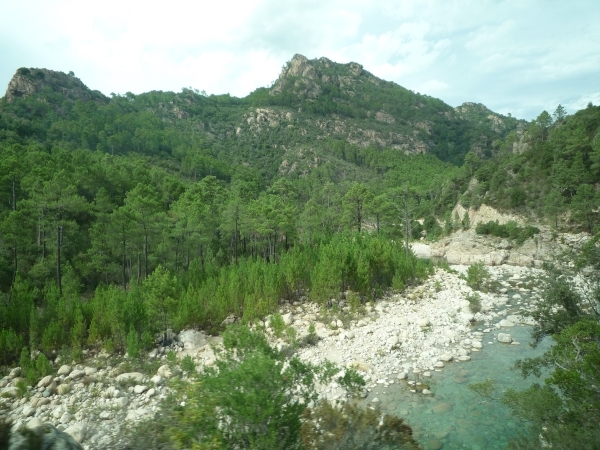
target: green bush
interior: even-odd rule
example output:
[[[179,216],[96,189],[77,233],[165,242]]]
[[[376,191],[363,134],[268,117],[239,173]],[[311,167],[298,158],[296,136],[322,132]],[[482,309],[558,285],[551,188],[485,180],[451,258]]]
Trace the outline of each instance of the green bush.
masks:
[[[527,239],[532,237],[541,231],[536,227],[531,226],[519,227],[515,221],[510,221],[505,224],[499,224],[498,221],[489,221],[491,222],[477,224],[476,233],[482,235],[490,235],[503,238],[508,238],[516,241],[520,245]]]
[[[488,270],[482,262],[478,262],[473,264],[468,267],[467,272],[466,280],[468,286],[475,290],[483,290],[487,288],[490,278],[490,274]]]
[[[475,314],[476,313],[480,312],[482,307],[481,304],[481,298],[479,294],[477,292],[466,297],[466,299],[469,303],[469,308],[471,312]]]
[[[17,360],[18,359],[24,345],[22,337],[18,336],[12,328],[0,330],[0,365],[7,365]]]

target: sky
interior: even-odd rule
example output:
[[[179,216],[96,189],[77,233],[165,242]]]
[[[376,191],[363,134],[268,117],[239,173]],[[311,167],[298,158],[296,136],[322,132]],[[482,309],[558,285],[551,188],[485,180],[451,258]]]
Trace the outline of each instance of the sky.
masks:
[[[117,0],[89,1],[59,0],[30,0],[23,2],[0,0],[0,94],[19,67],[36,67],[75,73],[88,87],[109,94],[140,93],[152,90],[179,91],[184,87],[192,87],[211,94],[229,94],[241,97],[276,80],[283,65],[298,53],[311,59],[323,56],[340,63],[357,62],[377,77],[395,82],[413,91],[439,98],[454,107],[469,101],[484,104],[494,111],[532,121],[543,109],[552,113],[560,102],[570,114],[590,103],[600,104],[600,0],[262,0],[170,0],[166,2]]]

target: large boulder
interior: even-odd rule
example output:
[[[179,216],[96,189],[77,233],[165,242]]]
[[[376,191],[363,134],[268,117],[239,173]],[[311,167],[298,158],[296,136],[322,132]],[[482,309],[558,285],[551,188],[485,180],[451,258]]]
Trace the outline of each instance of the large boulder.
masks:
[[[512,338],[510,334],[504,333],[499,333],[497,337],[498,342],[510,344],[512,342]]]
[[[117,382],[128,381],[132,381],[139,382],[143,381],[146,377],[145,375],[139,372],[132,372],[128,373],[124,373],[117,376],[116,380]]]
[[[179,335],[178,339],[183,345],[185,350],[192,351],[196,350],[203,347],[207,344],[207,340],[205,335],[202,332],[192,329],[182,331]]]

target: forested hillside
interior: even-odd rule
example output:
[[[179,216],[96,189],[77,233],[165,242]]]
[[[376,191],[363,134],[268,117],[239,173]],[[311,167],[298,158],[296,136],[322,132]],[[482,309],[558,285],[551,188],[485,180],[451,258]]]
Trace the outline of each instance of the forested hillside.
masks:
[[[231,313],[248,322],[275,309],[281,297],[292,300],[305,296],[324,304],[347,290],[355,291],[365,300],[379,296],[390,287],[400,289],[426,275],[427,267],[403,249],[405,240],[426,236],[431,239],[460,226],[449,214],[458,200],[475,208],[483,202],[502,208],[520,208],[555,218],[567,208],[574,207],[574,217],[592,231],[595,223],[600,157],[598,133],[600,108],[592,106],[570,117],[542,115],[531,124],[493,113],[482,105],[467,103],[455,109],[437,100],[374,77],[357,64],[338,64],[323,58],[312,61],[296,54],[271,88],[260,88],[242,100],[228,95],[209,96],[190,88],[177,93],[159,92],[107,96],[89,89],[73,75],[41,69],[19,69],[0,103],[0,365],[17,359],[23,350],[54,352],[64,346],[79,351],[86,345],[100,345],[115,351],[153,340],[151,335],[168,327],[201,326],[214,329]]]

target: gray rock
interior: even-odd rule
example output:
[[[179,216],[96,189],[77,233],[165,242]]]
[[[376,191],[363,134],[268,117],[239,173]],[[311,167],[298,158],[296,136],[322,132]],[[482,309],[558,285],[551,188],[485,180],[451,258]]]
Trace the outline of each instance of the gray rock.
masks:
[[[137,394],[141,394],[148,390],[148,387],[144,385],[136,385],[134,388],[134,393]]]
[[[88,436],[89,432],[88,426],[84,423],[80,422],[76,422],[64,430],[65,433],[70,435],[73,439],[79,443],[83,443]]]
[[[499,322],[500,327],[512,327],[515,325],[512,321],[504,319]]]
[[[68,424],[73,418],[73,416],[68,412],[64,412],[60,418],[59,421],[61,424]]]
[[[36,408],[30,405],[26,405],[23,409],[21,413],[22,416],[26,418],[31,416],[35,413],[36,409]]]
[[[99,418],[102,420],[110,420],[114,418],[114,414],[110,411],[103,411],[99,414]]]
[[[94,367],[86,367],[84,370],[85,376],[89,376],[98,372],[98,369]]]
[[[131,381],[140,382],[146,378],[147,377],[143,374],[139,372],[130,372],[128,373],[124,373],[117,376],[116,381],[118,382],[127,381],[127,380]],[[161,368],[163,367],[165,366],[161,366]]]
[[[85,376],[85,372],[84,370],[76,369],[77,370],[73,370],[69,375],[69,376],[72,380],[76,380]]]
[[[505,343],[509,343],[509,345],[512,341],[512,338],[510,334],[503,333],[499,333],[497,338],[498,342]]]
[[[67,365],[62,365],[57,372],[57,375],[63,375],[68,376],[70,373],[72,369],[71,366]]]
[[[44,377],[38,382],[37,387],[40,388],[44,388],[51,384],[53,379],[52,375],[49,375]]]
[[[13,386],[8,386],[3,389],[0,393],[2,397],[10,397],[15,398],[19,396],[19,391],[17,387]]]
[[[172,371],[169,366],[167,364],[163,365],[157,370],[157,374],[163,378],[165,379],[169,379],[174,375]]]
[[[39,418],[35,417],[34,417],[27,423],[26,428],[30,429],[34,429],[39,427],[43,425],[43,424]]]
[[[471,360],[471,357],[466,355],[462,355],[457,357],[457,360],[462,362],[466,362]]]
[[[71,390],[71,388],[69,384],[65,383],[66,384],[62,384],[57,387],[57,392],[59,395],[63,395],[68,394]]]
[[[422,318],[418,320],[417,323],[420,327],[426,327],[430,325],[430,322],[428,318]]]
[[[293,320],[292,313],[282,314],[282,319],[284,323],[286,326],[290,326],[293,322]]]
[[[178,339],[183,345],[185,350],[196,350],[203,347],[207,345],[207,341],[206,337],[202,332],[195,330],[189,329],[191,330],[184,330],[179,334]]]
[[[453,359],[451,354],[447,353],[440,355],[440,360],[443,362],[449,362]]]

